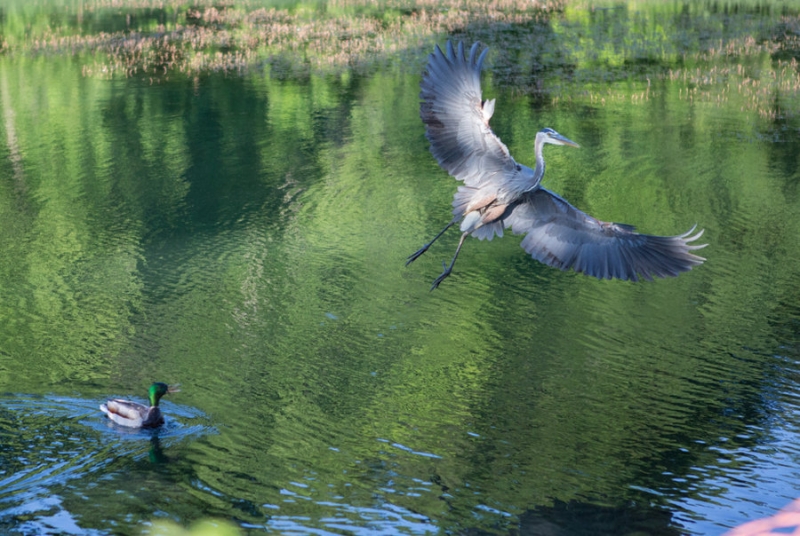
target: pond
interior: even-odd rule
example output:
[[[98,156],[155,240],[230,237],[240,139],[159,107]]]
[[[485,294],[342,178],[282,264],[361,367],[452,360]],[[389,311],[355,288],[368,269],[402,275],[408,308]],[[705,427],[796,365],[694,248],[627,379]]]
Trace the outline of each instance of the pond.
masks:
[[[186,524],[207,517],[233,520],[247,534],[719,534],[749,520],[770,515],[800,496],[800,239],[800,96],[798,6],[743,2],[571,4],[530,20],[471,26],[412,38],[402,50],[356,66],[289,70],[278,55],[245,69],[104,74],[104,52],[14,51],[14,41],[59,24],[96,33],[118,31],[132,19],[111,3],[81,17],[71,2],[10,7],[1,18],[7,51],[0,58],[0,527],[4,534],[139,534],[158,518]],[[428,288],[455,251],[459,233],[451,231],[408,268],[404,261],[447,223],[456,182],[433,160],[419,115],[419,84],[429,50],[450,38],[485,42],[490,48],[483,80],[484,98],[498,98],[492,126],[519,162],[533,165],[533,140],[541,128],[550,126],[581,145],[580,149],[547,146],[545,186],[599,219],[628,223],[649,234],[679,235],[695,224],[704,229],[706,263],[678,277],[647,283],[599,280],[544,266],[520,249],[521,236],[466,241],[453,274],[433,293]],[[143,399],[151,381],[181,383],[181,392],[164,397],[165,427],[154,432],[128,432],[110,424],[97,407],[109,397]],[[177,12],[133,7],[134,24],[167,24]]]

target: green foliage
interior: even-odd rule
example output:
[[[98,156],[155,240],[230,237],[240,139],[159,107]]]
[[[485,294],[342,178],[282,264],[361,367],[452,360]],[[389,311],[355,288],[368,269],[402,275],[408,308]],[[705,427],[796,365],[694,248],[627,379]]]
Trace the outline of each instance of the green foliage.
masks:
[[[226,521],[214,520],[205,520],[197,522],[187,529],[171,521],[158,520],[153,522],[152,526],[142,532],[151,536],[239,536],[241,533],[236,525]]]

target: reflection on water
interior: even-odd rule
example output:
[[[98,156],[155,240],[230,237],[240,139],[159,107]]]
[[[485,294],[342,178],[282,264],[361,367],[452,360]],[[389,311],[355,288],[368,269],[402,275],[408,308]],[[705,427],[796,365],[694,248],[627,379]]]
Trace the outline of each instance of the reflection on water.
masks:
[[[491,54],[486,97],[499,99],[492,125],[519,161],[531,164],[536,131],[547,125],[581,143],[581,150],[548,154],[547,186],[600,219],[636,223],[643,233],[674,234],[696,223],[706,228],[708,263],[676,279],[641,285],[593,279],[548,268],[526,256],[515,237],[464,244],[461,263],[445,288],[429,294],[429,278],[452,253],[457,237],[445,237],[408,271],[403,260],[448,221],[455,181],[445,176],[430,155],[418,115],[419,70],[376,69],[369,76],[315,76],[277,81],[266,72],[163,82],[82,78],[80,66],[59,58],[0,57],[0,101],[3,125],[0,157],[0,389],[14,394],[0,396],[0,533],[135,534],[152,519],[229,518],[254,532],[329,533],[717,534],[750,518],[768,515],[799,496],[797,364],[800,321],[798,146],[796,116],[760,114],[764,95],[739,93],[710,78],[687,98],[687,81],[668,70],[693,68],[665,44],[664,60],[635,61],[636,36],[661,26],[672,29],[685,14],[675,6],[647,12],[567,10],[547,28],[546,39],[602,40],[602,28],[611,28],[615,45],[594,52],[515,58],[518,71],[503,76],[504,60]],[[152,380],[183,384],[180,395],[163,403],[168,424],[154,432],[124,430],[109,423],[96,407],[107,397],[143,393]],[[721,35],[725,16],[731,33],[747,20],[715,12],[689,35]],[[552,98],[568,66],[587,89]],[[515,92],[509,81],[535,75],[542,91],[530,97]],[[796,109],[793,93],[777,87],[784,111]],[[777,15],[767,9],[744,17],[768,25]],[[652,68],[652,85],[622,75]],[[608,81],[596,76],[603,62],[614,65]]]

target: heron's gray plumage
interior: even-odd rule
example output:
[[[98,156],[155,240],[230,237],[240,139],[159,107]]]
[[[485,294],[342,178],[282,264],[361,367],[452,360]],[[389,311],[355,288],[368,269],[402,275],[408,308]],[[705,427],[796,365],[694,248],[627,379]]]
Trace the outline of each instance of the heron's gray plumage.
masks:
[[[557,195],[543,188],[525,194],[511,206],[503,219],[504,225],[516,234],[526,234],[520,245],[536,259],[548,265],[565,270],[570,268],[581,273],[603,279],[613,278],[638,281],[639,276],[651,281],[653,277],[664,277],[675,276],[702,263],[704,259],[691,252],[705,246],[689,244],[702,236],[702,230],[694,234],[695,226],[683,235],[671,236],[657,236],[638,234],[631,225],[602,222],[582,212]]]
[[[473,45],[467,58],[464,53],[463,44],[459,43],[457,54],[448,40],[446,54],[437,46],[429,61],[428,69],[421,84],[421,117],[427,128],[427,137],[431,144],[431,151],[441,167],[458,180],[473,188],[492,187],[496,190],[515,182],[522,169],[511,156],[506,146],[491,130],[488,121],[494,110],[494,101],[483,102],[480,81],[480,74],[483,62],[489,49],[485,48],[478,57],[478,43]]]
[[[536,164],[533,169],[517,163],[502,142],[492,131],[488,123],[495,110],[495,100],[482,101],[480,74],[488,47],[478,54],[479,44],[475,42],[467,56],[460,42],[456,50],[448,40],[445,52],[437,45],[430,57],[421,84],[420,116],[425,125],[431,151],[442,168],[464,184],[459,187],[453,202],[453,220],[429,243],[409,257],[407,264],[419,257],[452,225],[459,223],[463,235],[450,265],[434,282],[432,289],[450,274],[465,239],[470,234],[480,239],[502,236],[504,228],[511,228],[515,234],[526,234],[520,245],[536,259],[551,266],[575,271],[599,278],[633,280],[675,276],[700,264],[705,260],[691,252],[706,246],[689,244],[702,236],[703,231],[693,234],[695,227],[685,234],[674,236],[656,236],[637,234],[630,225],[602,222],[582,212],[557,195],[539,186],[545,171],[543,145],[548,144],[579,146],[548,127],[537,133],[534,147]]]

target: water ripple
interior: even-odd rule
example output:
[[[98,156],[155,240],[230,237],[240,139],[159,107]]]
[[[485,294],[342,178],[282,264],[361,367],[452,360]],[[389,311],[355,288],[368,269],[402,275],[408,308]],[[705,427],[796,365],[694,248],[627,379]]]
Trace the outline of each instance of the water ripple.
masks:
[[[214,429],[200,422],[205,420],[203,414],[194,409],[170,403],[162,404],[167,417],[166,425],[156,430],[131,430],[113,424],[97,409],[102,400],[55,396],[7,395],[0,397],[0,471],[0,527],[24,520],[16,529],[24,533],[98,534],[102,531],[82,530],[69,510],[71,483],[113,474],[128,461],[146,460],[155,464],[169,462],[168,452],[179,444],[214,433]]]

